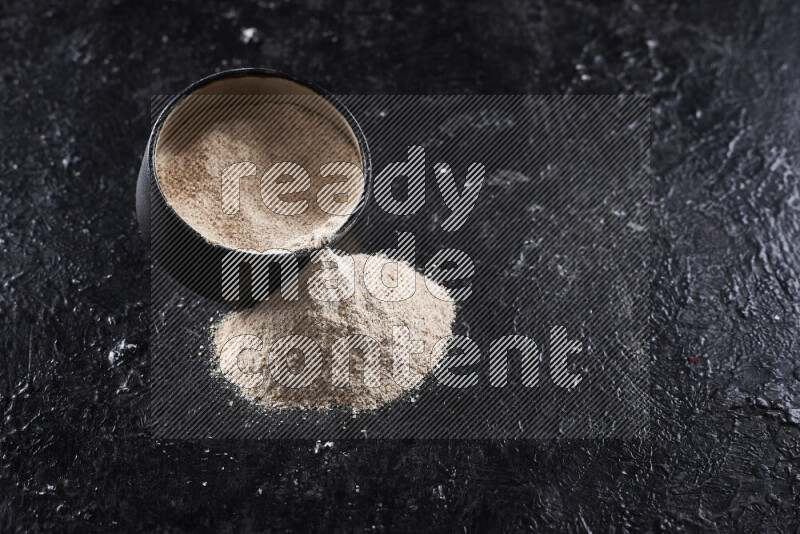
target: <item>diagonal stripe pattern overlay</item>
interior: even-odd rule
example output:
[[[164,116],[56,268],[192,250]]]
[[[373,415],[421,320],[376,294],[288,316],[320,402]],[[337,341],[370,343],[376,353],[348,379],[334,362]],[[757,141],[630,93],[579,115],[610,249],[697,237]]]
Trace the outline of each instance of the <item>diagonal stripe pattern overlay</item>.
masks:
[[[280,409],[251,405],[221,375],[211,341],[214,324],[233,308],[179,283],[157,259],[167,255],[199,270],[201,259],[193,249],[167,231],[168,207],[154,203],[151,218],[151,429],[156,437],[181,439],[370,438],[609,438],[630,439],[646,437],[649,419],[650,309],[650,102],[647,96],[423,95],[348,95],[338,97],[363,128],[372,157],[374,191],[353,231],[350,252],[372,253],[391,249],[446,287],[459,306],[452,338],[445,340],[446,356],[411,393],[377,409],[355,414],[343,407],[323,410]],[[298,388],[325,377],[321,355],[330,349],[303,338],[303,325],[298,326],[297,338],[281,340],[247,341],[277,357],[295,350],[306,351],[307,370],[301,375],[282,369],[281,383]],[[277,292],[267,267],[254,262],[251,292],[259,299],[303,298],[307,289],[286,258],[280,255],[282,286]],[[316,187],[319,202],[333,213],[342,202],[360,198],[348,179],[361,171],[350,164],[333,162],[323,171],[341,178]],[[268,169],[256,158],[220,174],[220,210],[237,217],[239,180],[258,180]],[[206,123],[225,120],[232,107],[252,105],[256,96],[213,96],[185,104]],[[239,288],[214,277],[205,283],[232,300],[240,297]],[[234,272],[246,252],[225,256],[219,270]],[[188,130],[171,133],[175,145],[190,143],[202,132]],[[153,122],[171,98],[159,95],[151,100]],[[295,95],[286,98],[289,105],[319,105]],[[320,184],[320,168],[306,169],[310,183]],[[271,198],[278,210],[285,195],[279,192]],[[293,167],[286,162],[271,171],[280,174]],[[335,377],[348,376],[346,369],[332,369]],[[326,140],[303,139],[312,148]],[[414,169],[422,169],[422,180],[414,180]],[[285,216],[304,206],[295,202]]]

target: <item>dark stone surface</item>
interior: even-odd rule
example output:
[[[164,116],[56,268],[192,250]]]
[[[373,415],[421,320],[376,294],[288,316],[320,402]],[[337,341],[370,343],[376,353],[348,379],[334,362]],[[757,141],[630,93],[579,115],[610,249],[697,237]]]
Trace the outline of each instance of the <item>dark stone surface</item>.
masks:
[[[800,117],[799,4],[792,2],[609,2],[602,7],[580,2],[440,3],[376,2],[211,4],[130,2],[76,4],[12,1],[0,6],[0,177],[0,359],[0,529],[5,530],[294,530],[465,531],[570,530],[684,530],[795,531],[800,525],[800,362],[798,358],[800,199],[798,176]],[[148,129],[149,95],[172,92],[215,69],[251,65],[269,66],[299,74],[340,93],[564,93],[652,92],[654,216],[652,439],[642,442],[337,442],[328,448],[311,442],[156,443],[146,434],[148,355],[148,259],[134,219],[134,184]],[[257,28],[248,43],[243,28]]]

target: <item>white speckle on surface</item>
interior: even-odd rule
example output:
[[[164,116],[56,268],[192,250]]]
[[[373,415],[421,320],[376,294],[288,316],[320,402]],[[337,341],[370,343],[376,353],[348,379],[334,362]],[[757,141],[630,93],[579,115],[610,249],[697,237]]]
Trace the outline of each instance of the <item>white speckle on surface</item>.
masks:
[[[325,442],[324,445],[321,441],[317,441],[314,448],[314,453],[317,454],[321,451],[319,450],[328,449],[332,449],[334,446],[334,442],[330,441]]]
[[[800,408],[790,408],[786,410],[788,422],[795,425],[800,425]]]
[[[242,28],[240,35],[240,39],[243,43],[248,44],[257,41],[257,29],[253,27],[247,28]]]
[[[109,364],[114,365],[122,352],[129,348],[136,348],[136,344],[129,344],[125,339],[121,339],[109,352],[107,357]]]

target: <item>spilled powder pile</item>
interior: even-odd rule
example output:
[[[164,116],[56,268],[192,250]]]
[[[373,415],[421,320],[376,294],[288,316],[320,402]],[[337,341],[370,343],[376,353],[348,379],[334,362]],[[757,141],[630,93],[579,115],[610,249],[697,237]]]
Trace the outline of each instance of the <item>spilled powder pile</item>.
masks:
[[[360,151],[355,140],[322,113],[323,97],[286,97],[259,95],[190,95],[171,113],[159,135],[155,156],[156,176],[167,200],[180,217],[210,242],[242,250],[261,251],[276,248],[291,250],[319,247],[329,241],[358,202],[363,188]],[[287,214],[268,208],[262,197],[260,180],[267,171],[282,162],[293,162],[307,171],[311,186],[305,191],[280,193],[281,183],[291,180],[284,173],[276,172],[266,186],[267,192],[284,202],[307,201],[307,208],[300,214]],[[239,207],[235,213],[226,213],[223,207],[223,170],[246,161],[249,165],[238,165]],[[342,162],[359,166],[359,174],[347,176],[330,172],[323,178],[320,167],[333,162]],[[336,183],[326,188],[331,194],[335,209],[321,210],[316,196],[322,187]],[[296,181],[283,187],[301,189]]]
[[[446,290],[402,262],[364,271],[369,255],[339,256],[327,250],[322,252],[322,263],[312,263],[300,273],[300,300],[286,301],[276,292],[255,308],[230,314],[221,320],[213,333],[217,369],[226,379],[232,382],[246,399],[268,407],[328,408],[334,406],[350,408],[355,412],[378,407],[416,388],[442,356],[446,342],[437,343],[453,335],[451,329],[456,313],[454,302],[439,299],[432,294],[447,295]],[[291,335],[302,335],[314,341],[321,349],[317,378],[306,387],[299,387],[291,378],[313,369],[315,358],[300,355],[299,351],[280,352],[279,339]],[[339,341],[353,335],[368,336],[376,341],[375,345],[360,344],[355,350],[344,350],[350,356],[349,382],[339,382],[343,387],[337,387],[335,376],[347,376],[347,367],[333,363],[347,360],[332,358],[333,348]],[[423,350],[419,353],[409,355],[408,375],[398,374],[400,385],[392,376],[393,324],[408,327],[408,336],[396,339],[397,347],[410,351]],[[393,287],[412,280],[416,289],[409,298],[395,302],[382,301],[391,291],[379,292],[376,287]],[[379,348],[379,360],[367,359],[371,346]],[[307,355],[314,350],[305,345],[302,349]],[[379,298],[368,292],[366,281]],[[423,346],[414,346],[414,340],[424,342]],[[331,299],[353,295],[338,302]],[[258,337],[241,338],[242,333]]]

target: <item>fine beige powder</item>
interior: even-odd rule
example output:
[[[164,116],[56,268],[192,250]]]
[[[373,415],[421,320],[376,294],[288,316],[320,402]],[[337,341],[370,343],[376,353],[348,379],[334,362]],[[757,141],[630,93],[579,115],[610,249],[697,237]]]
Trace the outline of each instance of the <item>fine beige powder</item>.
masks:
[[[324,250],[322,263],[313,263],[301,271],[300,288],[308,286],[309,291],[300,291],[299,301],[284,300],[279,294],[272,294],[268,300],[251,309],[230,314],[220,321],[212,334],[217,368],[250,401],[272,408],[328,408],[334,405],[349,408],[355,412],[378,407],[418,387],[442,356],[456,313],[455,303],[435,297],[447,294],[446,290],[402,262],[364,272],[369,255],[354,255],[355,286],[345,284],[342,273],[353,272],[342,268],[343,257]],[[276,380],[276,373],[301,373],[311,362],[297,351],[284,353],[286,366],[280,368],[270,363],[270,355],[274,355],[278,339],[300,334],[314,341],[321,350],[321,368],[316,380],[304,387],[286,387],[287,380]],[[347,386],[335,385],[333,378],[333,346],[343,338],[354,335],[367,336],[379,345],[380,381],[365,381],[365,359],[368,349],[350,350],[349,382]],[[410,351],[408,380],[395,380],[392,371],[393,326],[406,326],[409,336],[394,339],[396,348]],[[398,280],[414,280],[414,295],[396,302],[382,301],[389,293],[376,291],[376,277],[380,277],[385,287],[398,286]],[[234,368],[245,372],[238,376],[229,372]],[[374,282],[369,286],[376,295],[368,291],[365,280]],[[330,299],[353,295],[338,302]],[[423,346],[414,346],[414,340],[423,341]],[[256,337],[244,338],[243,333]],[[321,294],[327,300],[318,300]]]
[[[361,163],[360,151],[351,133],[346,132],[323,112],[324,100],[319,96],[287,97],[260,95],[190,96],[170,114],[159,136],[155,160],[158,181],[167,200],[180,217],[210,242],[237,249],[261,252],[278,248],[288,250],[315,248],[327,243],[359,201],[363,187],[363,176],[329,171],[322,176],[322,165],[335,163],[356,165],[359,172]],[[277,197],[284,202],[308,201],[303,213],[283,214],[269,208],[262,198],[262,187],[273,192],[292,179],[277,171],[264,183],[261,179],[267,171],[283,161],[297,164],[309,174],[310,186],[304,191],[282,193]],[[223,171],[231,166],[247,162],[256,175],[240,177],[239,182],[239,207],[237,213],[229,214],[223,208]],[[332,195],[336,209],[321,209],[326,205],[317,198],[322,188],[335,189]]]

